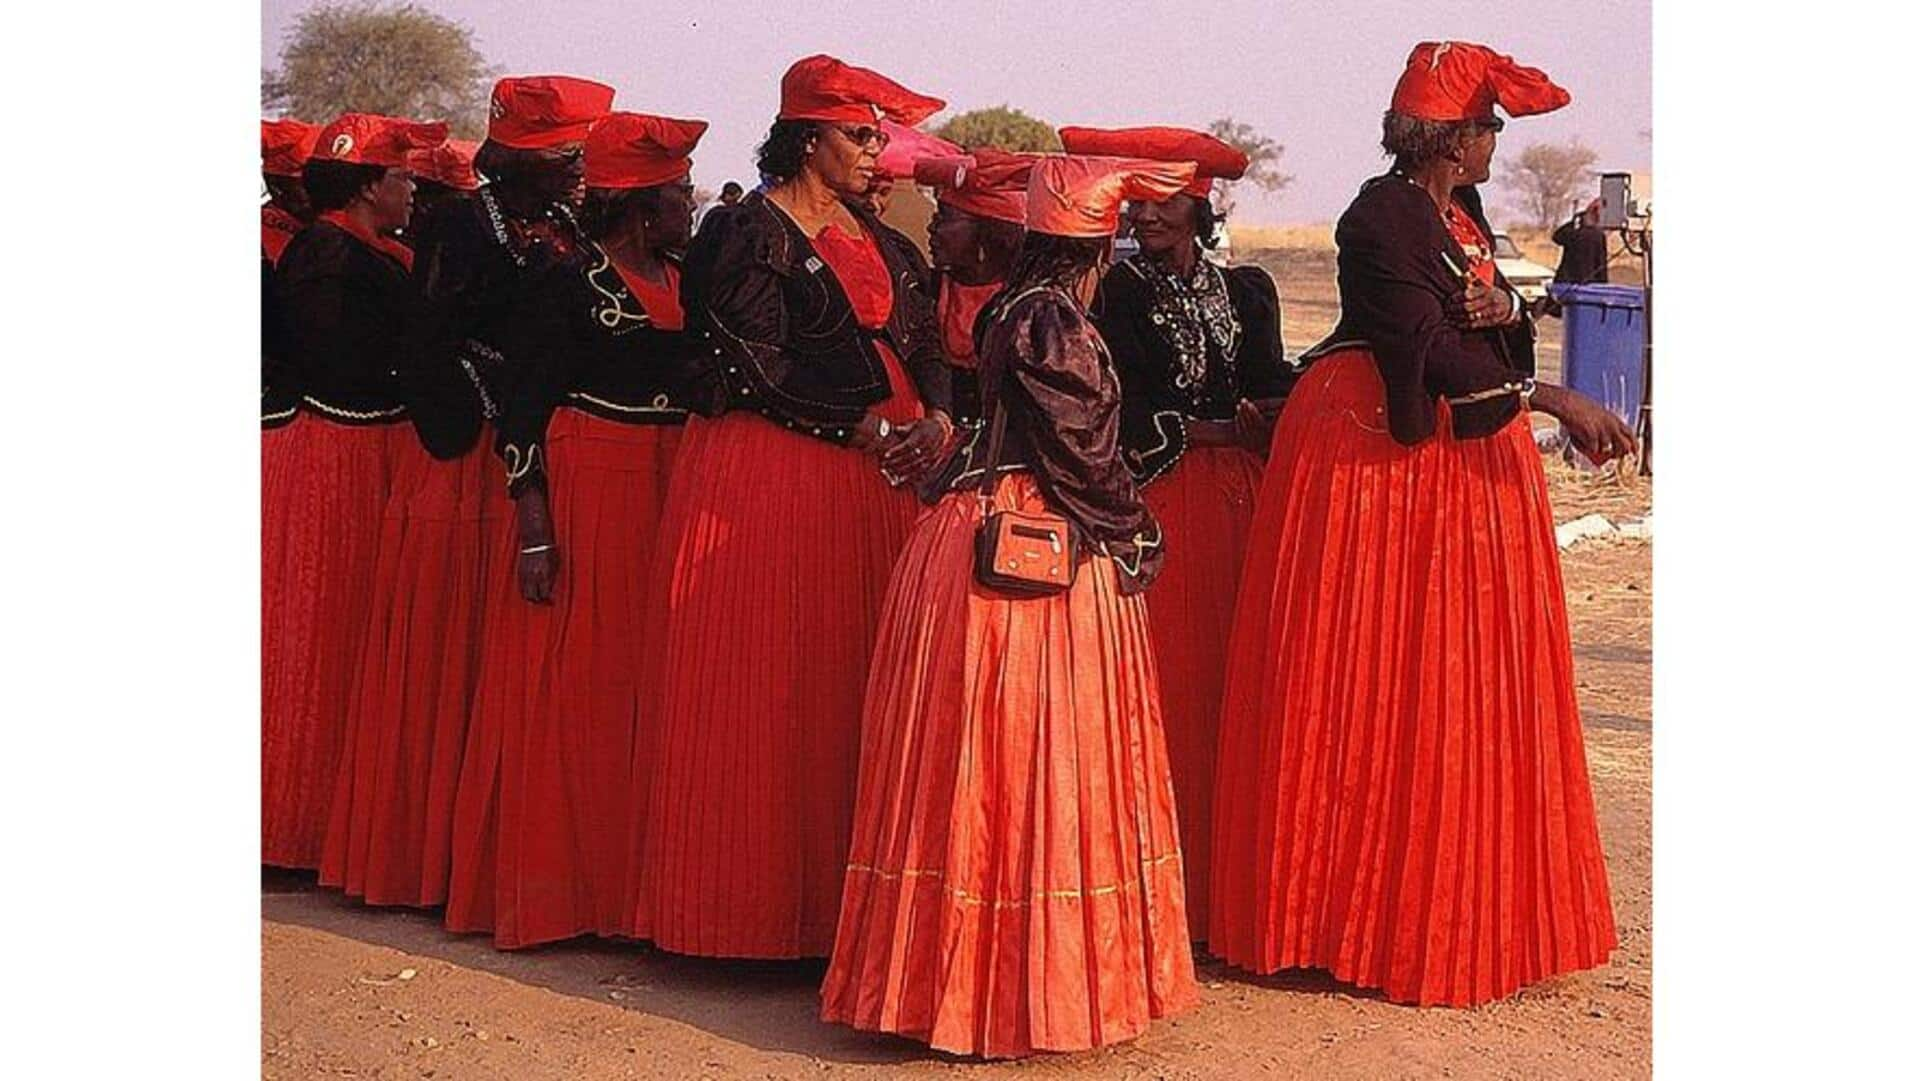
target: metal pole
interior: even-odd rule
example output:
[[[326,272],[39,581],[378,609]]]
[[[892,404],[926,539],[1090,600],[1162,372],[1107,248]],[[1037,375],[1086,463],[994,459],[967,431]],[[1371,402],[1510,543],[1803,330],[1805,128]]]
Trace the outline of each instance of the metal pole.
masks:
[[[1651,228],[1640,232],[1645,283],[1643,310],[1644,327],[1643,362],[1643,392],[1636,433],[1641,442],[1640,475],[1651,476],[1653,429],[1653,245]]]

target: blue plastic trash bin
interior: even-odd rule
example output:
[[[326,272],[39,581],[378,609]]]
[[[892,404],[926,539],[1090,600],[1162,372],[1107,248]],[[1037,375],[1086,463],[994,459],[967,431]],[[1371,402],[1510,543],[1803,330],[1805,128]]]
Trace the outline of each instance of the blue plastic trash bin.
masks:
[[[1645,295],[1641,286],[1608,284],[1551,285],[1550,291],[1564,307],[1563,376],[1567,385],[1597,401],[1631,425],[1636,425],[1644,395]]]

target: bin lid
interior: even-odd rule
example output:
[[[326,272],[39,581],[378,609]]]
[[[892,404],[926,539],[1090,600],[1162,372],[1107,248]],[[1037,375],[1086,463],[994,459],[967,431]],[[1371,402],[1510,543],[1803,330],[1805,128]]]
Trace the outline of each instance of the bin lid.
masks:
[[[1592,283],[1588,284],[1552,284],[1548,291],[1563,304],[1641,310],[1645,307],[1644,287],[1636,285]]]

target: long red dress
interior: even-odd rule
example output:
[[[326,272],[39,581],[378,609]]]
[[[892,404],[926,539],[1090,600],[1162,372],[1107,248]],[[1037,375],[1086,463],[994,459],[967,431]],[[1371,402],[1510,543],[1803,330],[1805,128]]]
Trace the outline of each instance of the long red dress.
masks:
[[[1139,1036],[1151,1021],[1197,1002],[1184,907],[1179,835],[1144,596],[1121,594],[1114,559],[1097,554],[1083,561],[1068,592],[1021,600],[983,588],[973,579],[973,542],[984,511],[977,490],[954,490],[919,522],[893,573],[867,688],[857,809],[838,932],[822,991],[823,1019],[908,1036],[949,1052],[997,1057],[1087,1049]],[[1102,375],[1089,325],[1079,319],[1080,367],[1052,353],[1031,360],[1044,385],[1119,396],[1110,370]],[[1003,476],[992,497],[995,509],[1060,513],[1031,471]],[[1022,325],[998,338],[1059,342],[1063,335]],[[1102,445],[1077,433],[1061,439],[1077,449]],[[1114,501],[1138,505],[1129,485]]]
[[[414,448],[399,464],[386,508],[371,585],[370,619],[359,665],[319,880],[376,905],[434,906],[445,902],[454,791],[477,677],[482,588],[487,576],[484,523],[491,487],[504,484],[502,467],[483,445],[445,462]],[[413,432],[402,428],[394,439],[410,442]]]
[[[313,870],[319,866],[349,716],[353,680],[365,635],[382,517],[397,464],[420,452],[400,442],[405,416],[387,376],[388,358],[409,310],[405,276],[410,254],[394,240],[373,235],[340,212],[332,212],[289,242],[276,271],[272,298],[285,354],[277,393],[300,404],[289,422],[262,432],[262,863]]]
[[[630,774],[642,689],[643,631],[655,597],[646,588],[656,531],[685,410],[661,407],[671,422],[625,422],[585,411],[622,412],[623,403],[566,397],[569,376],[598,361],[642,365],[655,361],[642,350],[622,350],[617,340],[597,341],[598,325],[553,346],[554,354],[533,361],[554,384],[530,380],[508,395],[508,423],[527,415],[539,432],[530,436],[543,459],[559,568],[550,605],[532,605],[518,593],[518,533],[510,503],[494,545],[501,570],[495,575],[483,640],[483,672],[455,807],[455,860],[445,923],[456,931],[491,931],[499,948],[518,948],[589,933],[624,930],[626,852],[630,842]],[[621,273],[620,278],[655,328],[675,333],[684,325],[675,293]],[[555,301],[591,324],[589,300],[573,305],[566,298],[590,289],[577,267],[562,275]]]
[[[1433,436],[1407,447],[1389,433],[1383,380],[1369,348],[1330,351],[1303,374],[1282,415],[1258,503],[1230,652],[1214,808],[1214,863],[1209,948],[1228,962],[1259,972],[1310,966],[1403,1003],[1463,1005],[1489,1002],[1546,976],[1602,964],[1616,941],[1576,702],[1563,587],[1545,479],[1524,408],[1491,436],[1456,439],[1444,399]],[[1479,274],[1492,278],[1484,240],[1463,213],[1448,219]]]
[[[1187,910],[1193,939],[1206,938],[1212,797],[1228,639],[1263,462],[1241,446],[1193,446],[1187,440],[1194,421],[1232,422],[1240,402],[1284,399],[1293,378],[1282,349],[1278,289],[1263,268],[1244,266],[1222,270],[1201,258],[1196,244],[1194,266],[1187,275],[1142,254],[1116,265],[1104,276],[1092,312],[1118,368],[1126,401],[1120,438],[1148,509],[1168,534],[1165,568],[1147,595],[1170,764],[1180,813]]]
[[[832,948],[856,785],[861,699],[888,575],[920,506],[909,491],[886,484],[873,457],[787,430],[756,413],[737,411],[687,424],[663,513],[651,591],[665,601],[649,634],[644,683],[649,695],[635,788],[643,832],[633,864],[630,933],[676,953],[749,958],[825,956]],[[862,327],[883,327],[894,302],[889,274],[874,241],[829,226],[812,243],[849,297]],[[879,342],[892,394],[874,410],[897,424],[922,416],[921,401],[897,356]]]

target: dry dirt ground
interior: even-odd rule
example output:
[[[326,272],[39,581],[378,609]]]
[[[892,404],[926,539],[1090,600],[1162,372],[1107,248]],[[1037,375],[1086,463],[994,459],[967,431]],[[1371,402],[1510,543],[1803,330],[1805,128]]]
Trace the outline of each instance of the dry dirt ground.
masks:
[[[584,940],[512,954],[492,950],[483,938],[447,935],[431,913],[368,910],[297,876],[271,875],[262,881],[262,1075],[266,1078],[488,1079],[1013,1077],[1230,1078],[1645,1078],[1651,1063],[1651,543],[1591,540],[1563,553],[1589,759],[1622,943],[1609,966],[1527,989],[1511,1000],[1468,1011],[1400,1007],[1308,972],[1256,980],[1206,960],[1203,1004],[1127,1045],[1086,1054],[987,1064],[940,1055],[905,1041],[870,1036],[816,1021],[819,964],[720,963],[673,957],[644,947]],[[1317,341],[1335,318],[1331,250],[1306,247],[1253,253],[1280,279],[1290,352]],[[1618,519],[1639,517],[1651,508],[1651,482],[1594,478],[1548,461],[1558,520],[1599,511]],[[1548,322],[1542,369],[1557,370],[1558,326]]]

